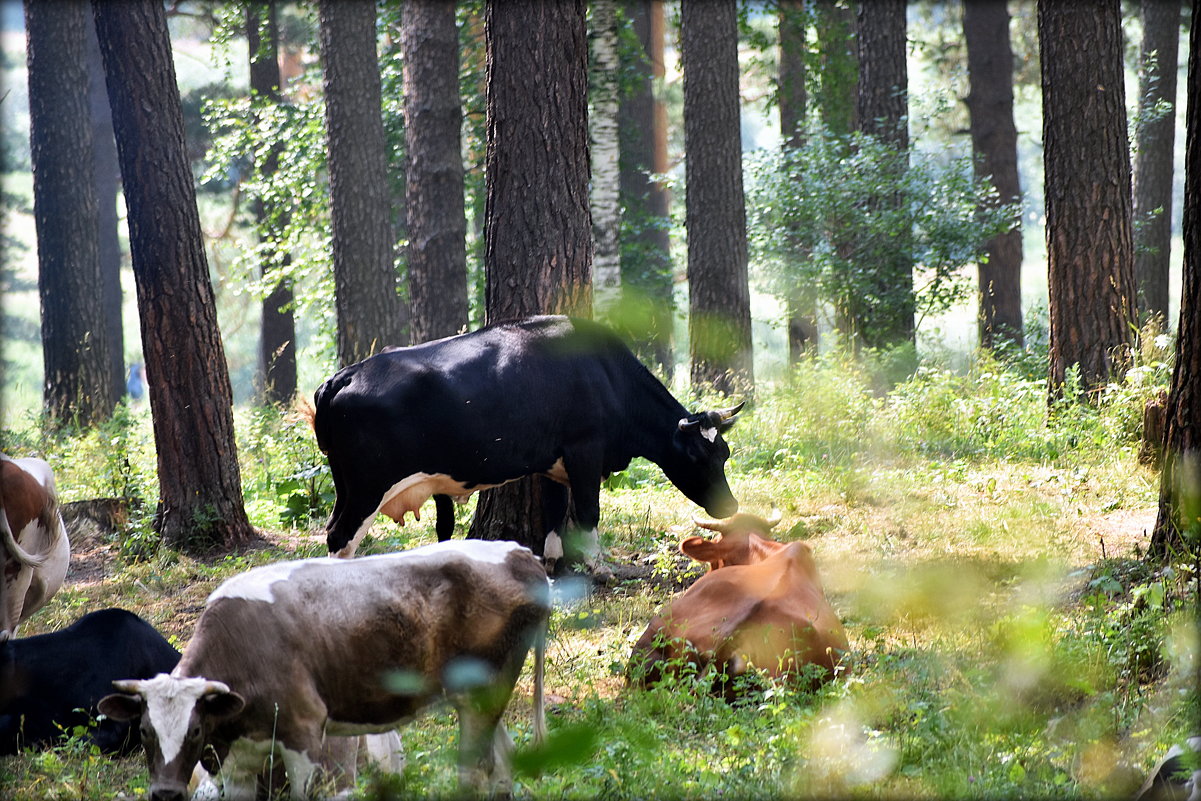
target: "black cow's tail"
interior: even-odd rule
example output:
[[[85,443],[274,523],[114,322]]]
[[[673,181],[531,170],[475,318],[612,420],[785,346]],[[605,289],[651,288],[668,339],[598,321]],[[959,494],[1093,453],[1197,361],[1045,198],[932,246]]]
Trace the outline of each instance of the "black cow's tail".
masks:
[[[328,454],[332,439],[331,425],[332,419],[331,405],[337,393],[349,383],[350,378],[345,371],[341,371],[320,385],[314,395],[314,405],[311,411],[311,423],[319,449],[324,453]]]

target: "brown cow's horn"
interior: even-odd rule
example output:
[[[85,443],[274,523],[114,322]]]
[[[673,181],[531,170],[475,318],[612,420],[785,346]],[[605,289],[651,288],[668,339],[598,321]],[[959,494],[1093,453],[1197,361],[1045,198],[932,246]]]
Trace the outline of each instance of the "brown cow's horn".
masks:
[[[765,519],[766,527],[770,530],[779,524],[782,519],[782,513],[778,509],[773,507],[770,516]]]
[[[693,523],[699,527],[725,534],[726,528],[726,521],[706,517],[692,516]]]
[[[142,682],[139,680],[115,680],[111,683],[114,689],[121,693],[135,695],[140,693]]]

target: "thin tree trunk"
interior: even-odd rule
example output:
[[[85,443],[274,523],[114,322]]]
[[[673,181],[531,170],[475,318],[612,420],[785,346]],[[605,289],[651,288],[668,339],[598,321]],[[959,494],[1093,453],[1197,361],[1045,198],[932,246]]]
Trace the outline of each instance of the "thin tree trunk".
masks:
[[[970,88],[967,102],[977,178],[989,178],[997,190],[999,203],[1020,202],[1021,198],[1017,159],[1017,135],[1013,111],[1013,55],[1010,43],[1009,18],[1005,0],[965,0],[963,7],[963,29],[967,47]],[[994,237],[986,245],[987,259],[979,265],[979,332],[981,348],[992,349],[1006,339],[1021,346],[1023,341],[1021,301],[1022,236],[1020,226],[1011,231]]]
[[[624,73],[634,75],[632,88],[620,94],[619,117],[621,202],[623,207],[621,261],[623,315],[619,325],[635,353],[658,368],[669,380],[673,370],[672,346],[674,313],[672,264],[670,254],[670,190],[654,177],[668,173],[666,105],[655,94],[655,80],[664,78],[664,12],[662,0],[636,0],[625,7],[639,45]]]
[[[815,0],[814,4],[820,65],[820,93],[818,107],[825,126],[836,135],[848,135],[858,127],[856,92],[858,77],[858,59],[855,47],[855,14],[850,4],[839,5],[833,0]]]
[[[683,69],[686,160],[686,224],[688,233],[689,331],[692,361],[691,378],[694,389],[711,387],[729,395],[753,386],[752,350],[745,209],[741,161],[737,7],[734,0],[713,0],[681,4],[681,48]]]
[[[228,549],[248,541],[254,533],[245,514],[233,425],[231,390],[202,239],[192,174],[186,157],[183,119],[164,7],[158,3],[118,3],[99,0],[92,5],[106,74],[129,221],[132,263],[136,283],[157,456],[160,496],[157,526],[167,544],[195,552],[219,544]]]
[[[490,0],[484,9],[487,50],[487,125],[485,242],[486,321],[490,323],[544,312],[591,316],[591,223],[588,196],[589,166],[587,108],[587,38],[583,0]],[[528,478],[480,493],[469,537],[516,540],[542,555],[545,528],[541,493],[555,489],[539,483],[548,480]],[[593,542],[581,550],[596,550]]]
[[[46,411],[55,421],[89,426],[109,416],[120,397],[111,378],[110,345],[103,305],[96,302],[97,287],[102,286],[98,246],[99,216],[93,172],[92,127],[80,121],[89,119],[88,82],[85,63],[88,4],[75,0],[54,3],[28,2],[25,7],[28,60],[31,150],[34,184],[34,214],[37,233],[44,373],[44,398]]]
[[[1182,228],[1184,253],[1183,282],[1175,364],[1166,408],[1165,457],[1161,478],[1158,516],[1148,553],[1158,559],[1166,558],[1186,540],[1195,555],[1201,546],[1201,33],[1197,21],[1201,19],[1201,2],[1194,0],[1188,60],[1186,130],[1185,187]]]
[[[620,153],[618,130],[619,100],[619,69],[616,0],[593,0],[591,42],[595,81],[591,89],[592,104],[590,116],[592,168],[591,197],[594,242],[593,269],[595,310],[598,319],[610,321],[621,299],[621,250]]]
[[[408,272],[413,315],[413,342],[422,342],[463,332],[468,324],[468,312],[463,158],[461,148],[462,113],[459,90],[459,46],[454,4],[438,0],[409,0],[404,4],[401,31],[404,62],[405,104],[405,128],[408,158],[406,203],[409,231]]]
[[[408,308],[400,299],[392,233],[386,142],[381,113],[381,87],[376,51],[375,0],[321,0],[319,7],[321,48],[325,69],[326,114],[336,308],[338,321],[337,348],[340,365],[349,365],[388,347],[408,344]]]
[[[295,395],[297,386],[296,337],[291,282],[285,279],[277,282],[271,293],[262,300],[259,364],[263,398],[268,403],[289,404]],[[250,59],[250,88],[261,102],[276,104],[280,102],[281,79],[278,60],[278,38],[277,7],[274,0],[269,0],[265,4],[251,3],[247,5],[247,34]],[[270,231],[269,236],[277,240],[284,221],[274,223],[264,201],[260,197],[255,204],[255,214],[260,232]],[[260,167],[261,174],[268,180],[278,169],[279,147],[273,147]],[[261,274],[265,276],[270,270],[270,264],[261,265]],[[261,27],[266,34],[265,39],[260,36]],[[290,260],[284,255],[283,267]]]
[[[93,147],[93,160],[99,219],[98,243],[101,277],[99,294],[106,324],[104,329],[109,339],[109,378],[115,398],[120,399],[126,392],[124,355],[123,294],[121,279],[123,252],[120,241],[120,223],[118,213],[118,194],[120,190],[120,171],[102,62],[93,19],[90,10],[86,14],[86,59],[88,78],[88,91]]]
[[[860,3],[857,20],[858,59],[859,73],[857,111],[859,129],[902,151],[908,149],[906,21],[906,0],[873,0]],[[907,255],[909,247],[902,245],[882,257],[872,273],[871,283],[860,296],[852,299],[851,314],[859,340],[870,347],[886,347],[915,341],[915,302],[913,290],[913,266]],[[900,202],[898,197],[882,196],[873,201],[883,205],[894,205]],[[911,232],[898,231],[898,241],[907,239]]]
[[[1123,82],[1121,19],[1118,0],[1085,4],[1039,0],[1038,11],[1044,114],[1044,149],[1050,328],[1050,380],[1052,396],[1060,394],[1067,370],[1078,364],[1085,390],[1097,386],[1119,371],[1131,339],[1131,327],[1135,320],[1131,184]]]
[[[1134,218],[1142,224],[1135,228],[1135,275],[1138,286],[1140,311],[1147,317],[1158,316],[1166,322],[1169,308],[1169,273],[1171,238],[1173,158],[1174,150],[1176,77],[1181,4],[1178,0],[1141,0],[1143,35],[1140,51],[1140,109],[1144,118],[1137,129],[1137,149],[1134,173]],[[1153,110],[1162,105],[1163,113]]]

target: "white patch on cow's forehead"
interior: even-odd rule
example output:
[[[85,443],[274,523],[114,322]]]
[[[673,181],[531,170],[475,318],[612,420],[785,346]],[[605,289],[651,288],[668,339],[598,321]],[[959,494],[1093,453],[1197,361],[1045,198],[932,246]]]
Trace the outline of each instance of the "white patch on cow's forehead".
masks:
[[[203,678],[181,678],[160,674],[154,678],[139,683],[139,692],[146,701],[146,717],[157,737],[164,762],[169,763],[180,753],[186,735],[192,712],[198,700],[212,689],[212,682]]]
[[[718,431],[716,427],[711,428],[701,429],[701,435],[711,443],[715,442]]]

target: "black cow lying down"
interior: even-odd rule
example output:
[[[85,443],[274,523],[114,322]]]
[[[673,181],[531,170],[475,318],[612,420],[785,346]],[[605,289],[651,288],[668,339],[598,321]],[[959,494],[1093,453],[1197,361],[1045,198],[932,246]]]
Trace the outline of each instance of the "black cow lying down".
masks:
[[[0,754],[13,754],[23,747],[50,743],[96,716],[97,701],[111,692],[114,679],[147,678],[174,669],[181,655],[148,623],[129,611],[113,608],[92,612],[60,631],[0,643]],[[128,753],[138,748],[138,738],[129,736],[129,724],[106,718],[89,731],[89,739],[105,753]]]
[[[437,502],[437,538],[447,540],[453,530],[452,498],[463,502],[469,494],[529,475],[546,476],[543,556],[551,560],[564,554],[558,532],[566,513],[569,486],[582,532],[576,562],[596,559],[600,485],[605,475],[625,468],[633,457],[642,456],[656,463],[676,487],[711,515],[724,518],[738,510],[723,470],[730,451],[721,436],[741,407],[690,414],[610,330],[590,321],[557,316],[542,316],[495,324],[480,330],[411,347],[390,349],[339,371],[316,390],[313,424],[318,445],[328,458],[337,496],[327,528],[327,547],[340,556],[352,556],[379,512],[399,522],[433,496]]]

